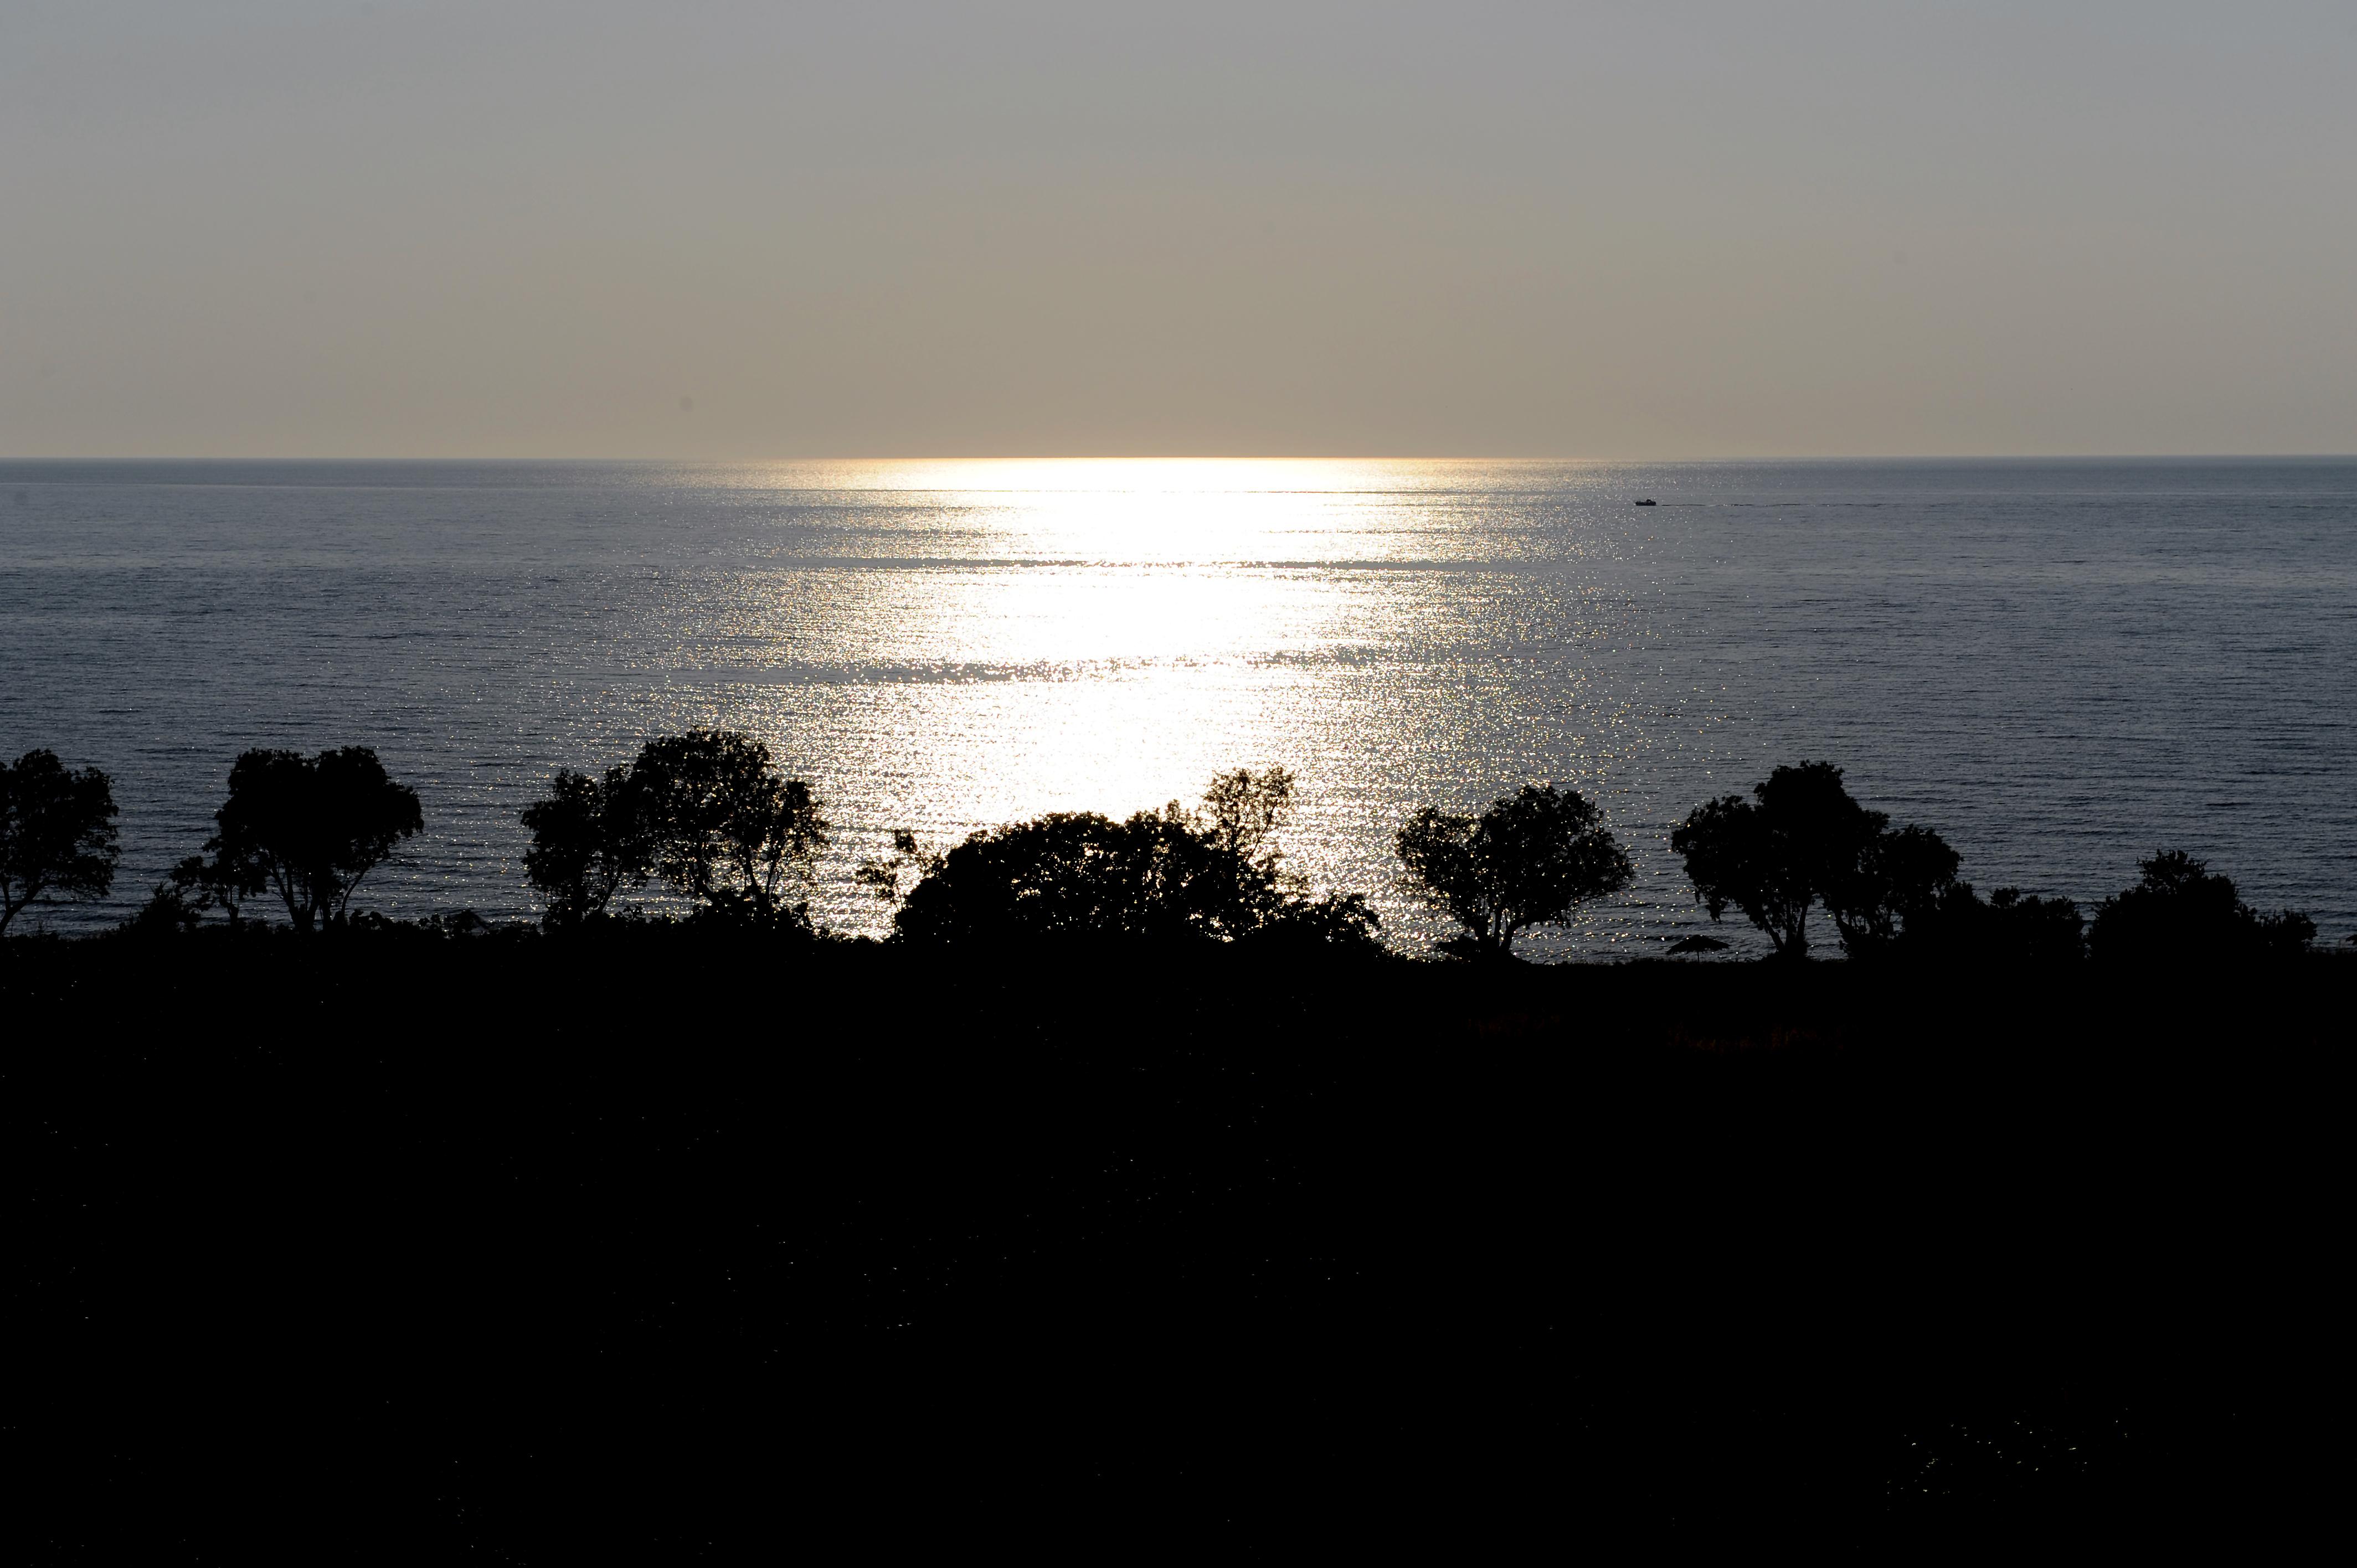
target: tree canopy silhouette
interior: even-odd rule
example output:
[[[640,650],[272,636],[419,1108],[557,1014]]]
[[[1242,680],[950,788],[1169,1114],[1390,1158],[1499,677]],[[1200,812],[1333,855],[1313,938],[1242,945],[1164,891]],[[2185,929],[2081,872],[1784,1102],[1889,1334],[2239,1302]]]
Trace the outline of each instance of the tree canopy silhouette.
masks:
[[[175,887],[202,886],[235,912],[236,898],[274,894],[297,931],[343,920],[353,895],[368,873],[391,856],[400,842],[422,830],[422,814],[415,791],[391,779],[372,747],[350,746],[321,752],[313,758],[287,750],[256,749],[241,754],[230,772],[228,799],[216,813],[217,833],[204,847],[211,861],[185,862],[175,873]]]
[[[1984,903],[1969,884],[1958,882],[1943,897],[1934,912],[1910,921],[1908,936],[1925,940],[1944,955],[1987,967],[2050,967],[2076,963],[2085,957],[2084,920],[2076,904],[2069,898],[2029,896],[2014,887],[1999,887]]]
[[[648,824],[631,789],[629,769],[615,766],[599,777],[562,769],[554,778],[550,798],[525,806],[520,817],[533,840],[522,859],[528,882],[542,894],[547,907],[546,924],[568,928],[604,913],[616,895],[626,886],[643,885],[652,863]]]
[[[1890,830],[1882,812],[1865,812],[1876,824],[1876,831],[1860,848],[1847,875],[1836,875],[1825,901],[1846,950],[1855,957],[1889,950],[1904,933],[1919,933],[1937,920],[1944,903],[1952,903],[1960,888],[1969,897],[1969,889],[1956,880],[1962,858],[1935,831],[1913,824]]]
[[[806,783],[780,776],[765,744],[736,732],[697,727],[685,735],[650,739],[629,767],[610,768],[599,779],[560,770],[550,797],[525,808],[521,817],[534,841],[525,858],[527,876],[547,900],[550,925],[572,925],[604,912],[619,890],[659,877],[705,914],[757,923],[807,923],[807,906],[783,903],[788,888],[811,880],[820,853],[829,842],[828,827]]]
[[[1478,818],[1425,807],[1405,822],[1394,839],[1407,883],[1429,907],[1448,914],[1463,928],[1462,949],[1478,957],[1509,958],[1517,934],[1535,925],[1564,923],[1579,903],[1625,888],[1634,875],[1627,856],[1593,804],[1576,791],[1526,783],[1517,794],[1497,800]]]
[[[1889,949],[1900,935],[1931,923],[1955,888],[1959,857],[1933,830],[1913,826],[1891,831],[1887,814],[1864,808],[1847,793],[1839,767],[1808,761],[1776,768],[1752,790],[1756,800],[1728,795],[1698,806],[1671,836],[1698,897],[1715,921],[1732,905],[1769,936],[1778,956],[1800,958],[1808,950],[1807,918],[1813,906],[1824,903],[1848,953],[1859,957]]]
[[[2289,955],[2304,951],[2312,944],[2317,929],[2307,915],[2289,909],[2266,917],[2241,900],[2233,881],[2181,851],[2169,851],[2139,862],[2140,881],[2135,886],[2104,901],[2097,910],[2087,938],[2093,957],[2104,961],[2182,962]]]
[[[0,762],[0,936],[27,906],[57,897],[98,898],[110,891],[118,856],[115,805],[107,774],[94,768],[67,769],[52,751],[36,748],[11,764]]]
[[[985,943],[1080,934],[1222,940],[1297,940],[1326,945],[1372,945],[1379,922],[1360,895],[1310,898],[1286,869],[1275,835],[1289,811],[1294,784],[1286,769],[1240,770],[1215,778],[1200,811],[1189,811],[1177,803],[1117,822],[1095,813],[1058,813],[978,832],[938,858],[921,855],[911,834],[898,834],[894,859],[863,866],[863,879],[889,897],[902,866],[914,864],[924,873],[895,916],[896,929],[911,941]]]

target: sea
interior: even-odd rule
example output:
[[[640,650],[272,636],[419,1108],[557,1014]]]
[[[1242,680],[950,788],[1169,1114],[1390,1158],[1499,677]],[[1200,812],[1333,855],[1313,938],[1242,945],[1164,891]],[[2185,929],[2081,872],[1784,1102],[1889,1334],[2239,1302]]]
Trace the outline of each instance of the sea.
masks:
[[[207,834],[241,749],[369,745],[422,799],[425,828],[354,902],[404,918],[466,908],[495,921],[533,918],[518,813],[557,771],[626,762],[647,737],[715,725],[755,735],[819,797],[834,842],[808,897],[828,928],[883,934],[890,911],[850,875],[902,827],[941,849],[978,830],[1052,811],[1132,811],[1194,799],[1221,769],[1286,766],[1298,781],[1283,845],[1310,886],[1369,894],[1398,947],[1421,950],[1444,930],[1399,884],[1394,833],[1423,804],[1469,811],[1530,780],[1572,787],[1598,800],[1639,870],[1630,890],[1523,942],[1534,959],[1643,957],[1695,933],[1763,950],[1735,914],[1715,927],[1695,900],[1668,838],[1688,810],[1802,758],[1838,763],[1862,802],[1947,836],[1971,882],[2094,901],[2135,881],[2139,858],[2182,848],[2232,876],[2254,905],[2309,911],[2330,943],[2357,934],[2357,458],[1867,462],[902,461],[776,463],[0,461],[0,753],[43,747],[113,776],[123,859],[112,898],[34,910],[18,928],[86,933],[124,918]]]

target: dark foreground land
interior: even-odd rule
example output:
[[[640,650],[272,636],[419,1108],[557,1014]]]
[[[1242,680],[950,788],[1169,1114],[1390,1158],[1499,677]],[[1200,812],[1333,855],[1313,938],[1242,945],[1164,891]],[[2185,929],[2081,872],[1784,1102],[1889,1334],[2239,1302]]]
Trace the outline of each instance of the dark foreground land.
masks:
[[[625,1548],[647,1561],[939,1538],[1124,1555],[1201,1540],[1275,1552],[1357,1541],[1581,1547],[1725,1535],[1817,1545],[1993,1532],[2017,1540],[2263,1539],[2337,1485],[2307,1423],[2341,1386],[2315,1348],[2341,1238],[2338,1076],[2357,967],[2341,959],[2222,975],[1880,975],[1846,965],[1471,969],[1372,960],[1282,968],[1233,952],[1048,951],[970,965],[872,946],[737,946],[707,935],[645,930],[575,942],[392,935],[16,945],[0,975],[10,1177],[11,1473],[18,1559],[251,1559],[263,1546],[547,1563]]]

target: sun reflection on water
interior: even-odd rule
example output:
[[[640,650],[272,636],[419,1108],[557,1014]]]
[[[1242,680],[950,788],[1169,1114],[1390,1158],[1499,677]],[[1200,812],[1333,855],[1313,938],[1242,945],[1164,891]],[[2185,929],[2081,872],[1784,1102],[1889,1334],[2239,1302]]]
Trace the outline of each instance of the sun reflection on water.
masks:
[[[1057,809],[1125,813],[1196,796],[1214,772],[1238,766],[1287,765],[1300,779],[1299,813],[1286,841],[1300,869],[1320,886],[1374,892],[1395,920],[1415,917],[1393,896],[1389,831],[1414,803],[1469,804],[1531,777],[1595,787],[1617,745],[1611,719],[1576,703],[1599,632],[1626,618],[1598,596],[1593,568],[1613,558],[1605,535],[1566,506],[1583,476],[1558,464],[1524,488],[1498,465],[1153,459],[781,465],[721,478],[747,510],[745,548],[763,567],[722,575],[674,601],[673,674],[693,680],[694,718],[759,732],[834,803],[846,856],[870,853],[903,825],[942,845],[975,829]],[[1514,559],[1498,560],[1501,500],[1542,508]],[[875,926],[883,913],[845,892],[821,898],[835,924]]]
[[[1481,559],[1497,543],[1480,532],[1501,493],[1500,479],[1523,468],[1552,495],[1602,476],[1570,466],[1282,459],[978,459],[863,464],[783,464],[732,470],[713,481],[750,499],[824,497],[826,506],[857,512],[863,499],[893,517],[893,543],[967,546],[985,558],[1102,564],[1287,564]]]

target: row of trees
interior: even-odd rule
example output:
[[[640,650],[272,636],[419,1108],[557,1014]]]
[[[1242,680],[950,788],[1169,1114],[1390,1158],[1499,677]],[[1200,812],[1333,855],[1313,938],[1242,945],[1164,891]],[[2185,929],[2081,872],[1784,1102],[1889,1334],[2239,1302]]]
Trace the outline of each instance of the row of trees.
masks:
[[[391,779],[371,747],[346,747],[307,757],[290,751],[260,749],[240,755],[230,774],[228,798],[216,814],[217,832],[198,854],[177,865],[137,919],[149,926],[193,927],[213,908],[238,920],[248,899],[274,897],[300,932],[341,921],[364,876],[423,826],[416,793]],[[120,849],[110,779],[99,768],[68,769],[51,751],[37,750],[0,768],[0,935],[32,903],[55,899],[103,897],[112,888]]]
[[[1958,874],[1962,859],[1932,829],[1892,824],[1849,796],[1838,767],[1808,761],[1777,768],[1751,791],[1699,805],[1671,835],[1696,896],[1715,922],[1737,909],[1787,959],[1807,955],[1812,912],[1824,910],[1844,951],[1857,960],[1932,951],[2029,964],[2129,954],[2241,957],[2298,951],[2313,942],[2314,924],[2296,911],[2262,916],[2200,861],[2174,852],[2141,863],[2142,879],[2084,918],[2073,902],[2001,888],[1984,900]],[[1056,813],[981,832],[938,854],[904,831],[855,873],[859,884],[891,908],[896,933],[910,942],[973,944],[1078,933],[1374,949],[1381,923],[1362,894],[1315,896],[1286,865],[1277,837],[1294,805],[1295,779],[1280,768],[1221,774],[1193,809],[1177,802],[1117,822],[1096,813]],[[533,840],[523,865],[553,929],[645,912],[627,898],[659,885],[706,922],[810,932],[807,897],[830,829],[806,783],[783,777],[764,744],[731,731],[699,729],[649,741],[631,762],[594,776],[565,769],[521,817]],[[346,923],[361,883],[423,826],[416,793],[391,779],[371,748],[344,747],[308,757],[284,750],[249,750],[235,761],[212,839],[177,866],[132,924],[146,929],[191,929],[214,910],[241,924],[254,899],[279,906],[297,932]],[[1403,886],[1459,928],[1442,949],[1471,959],[1510,958],[1520,935],[1629,886],[1634,870],[1595,804],[1576,792],[1533,783],[1475,815],[1421,809],[1395,834]],[[105,896],[116,868],[116,811],[107,776],[38,750],[0,768],[0,933],[36,900]],[[1690,938],[1673,951],[1724,947],[1712,939]]]
[[[1935,831],[1913,824],[1893,829],[1887,814],[1864,808],[1848,794],[1837,766],[1806,762],[1776,769],[1746,798],[1730,794],[1697,807],[1671,836],[1697,897],[1716,922],[1732,907],[1767,935],[1779,957],[1806,956],[1810,911],[1824,908],[1846,954],[1866,960],[1902,952],[1968,954],[1989,961],[2035,963],[2075,960],[2091,949],[2097,957],[2244,958],[2304,950],[2317,935],[2312,920],[2295,910],[2265,917],[2240,899],[2231,880],[2179,851],[2141,861],[2139,884],[2103,902],[2089,923],[2071,899],[2031,897],[2007,886],[1985,900],[1958,875],[1962,859]]]
[[[1222,775],[1195,810],[1175,803],[1118,822],[1092,813],[1059,813],[976,834],[942,854],[927,852],[909,831],[895,832],[892,854],[861,863],[857,882],[895,909],[895,929],[911,940],[971,943],[1077,933],[1230,940],[1282,937],[1333,942],[1372,942],[1378,921],[1361,896],[1313,898],[1285,866],[1275,832],[1291,807],[1293,779],[1282,768]],[[533,837],[524,865],[555,928],[576,926],[608,916],[620,896],[660,881],[704,918],[808,928],[808,907],[785,897],[811,881],[828,831],[804,783],[780,778],[761,744],[725,732],[700,730],[649,742],[633,762],[597,777],[560,772],[551,796],[526,808],[522,820]]]
[[[780,776],[764,744],[736,733],[701,728],[648,742],[632,763],[595,777],[567,770],[556,774],[551,796],[526,807],[521,816],[533,841],[524,858],[527,878],[544,897],[550,926],[569,928],[603,915],[619,894],[659,881],[710,916],[748,923],[808,925],[807,904],[789,904],[786,896],[813,877],[818,855],[829,843],[828,827],[805,783]]]

